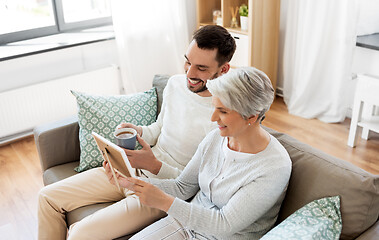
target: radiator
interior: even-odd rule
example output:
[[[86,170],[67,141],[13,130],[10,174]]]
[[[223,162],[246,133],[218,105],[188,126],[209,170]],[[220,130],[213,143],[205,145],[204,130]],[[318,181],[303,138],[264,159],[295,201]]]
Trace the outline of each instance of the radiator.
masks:
[[[23,135],[27,135],[31,133],[33,128],[39,125],[75,115],[77,112],[76,98],[71,94],[70,90],[74,90],[87,93],[111,95],[120,94],[121,87],[119,70],[116,65],[107,67],[66,77],[60,78],[13,90],[0,93],[0,143],[6,142]]]

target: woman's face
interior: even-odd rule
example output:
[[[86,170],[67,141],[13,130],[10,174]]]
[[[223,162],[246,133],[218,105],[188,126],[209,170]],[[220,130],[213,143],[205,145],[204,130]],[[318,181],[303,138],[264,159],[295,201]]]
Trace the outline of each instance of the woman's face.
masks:
[[[233,110],[227,108],[223,105],[218,97],[212,96],[212,103],[215,108],[213,113],[211,117],[211,122],[217,122],[220,130],[220,135],[224,137],[237,137],[244,133],[249,126],[248,121],[243,118],[239,113]]]

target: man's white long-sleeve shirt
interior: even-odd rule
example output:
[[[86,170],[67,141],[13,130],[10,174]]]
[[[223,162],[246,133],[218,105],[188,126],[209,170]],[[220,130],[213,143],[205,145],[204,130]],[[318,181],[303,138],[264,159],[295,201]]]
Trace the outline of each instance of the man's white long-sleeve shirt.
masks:
[[[162,166],[157,176],[147,171],[143,171],[150,177],[167,178],[177,178],[195,153],[198,146],[205,136],[209,132],[217,127],[217,123],[212,123],[210,119],[213,112],[213,108],[211,102],[211,97],[202,97],[197,94],[190,91],[187,87],[187,82],[186,77],[183,73],[182,75],[175,75],[170,78],[164,90],[163,97],[162,109],[156,122],[148,126],[142,126],[143,132],[142,137],[148,144],[153,145],[152,150],[156,158],[162,162]]]

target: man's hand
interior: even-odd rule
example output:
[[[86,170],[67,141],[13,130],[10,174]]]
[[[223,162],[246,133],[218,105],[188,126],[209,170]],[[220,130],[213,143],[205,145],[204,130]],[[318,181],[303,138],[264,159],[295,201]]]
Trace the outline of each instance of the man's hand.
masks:
[[[171,206],[174,200],[172,196],[167,194],[155,186],[142,180],[137,179],[131,177],[125,178],[118,174],[117,175],[117,180],[120,186],[128,189],[135,192],[135,193],[139,198],[141,203],[145,205],[150,207],[159,209],[163,211],[167,212]]]
[[[123,123],[119,124],[116,128],[116,129],[125,128],[132,128],[136,130],[138,135],[142,136],[142,127],[134,125],[135,124],[129,123]]]
[[[137,140],[141,145],[143,148],[140,150],[132,150],[124,149],[125,152],[128,158],[130,163],[133,168],[143,169],[147,170],[156,175],[158,174],[161,168],[162,164],[159,160],[157,160],[152,151],[149,145],[138,135],[137,136]]]

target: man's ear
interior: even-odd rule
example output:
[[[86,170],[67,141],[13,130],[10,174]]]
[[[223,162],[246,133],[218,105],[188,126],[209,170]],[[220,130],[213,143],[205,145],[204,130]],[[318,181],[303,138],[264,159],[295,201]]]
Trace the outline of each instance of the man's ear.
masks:
[[[225,63],[221,68],[221,74],[225,74],[226,73],[230,70],[230,66],[229,62]]]

